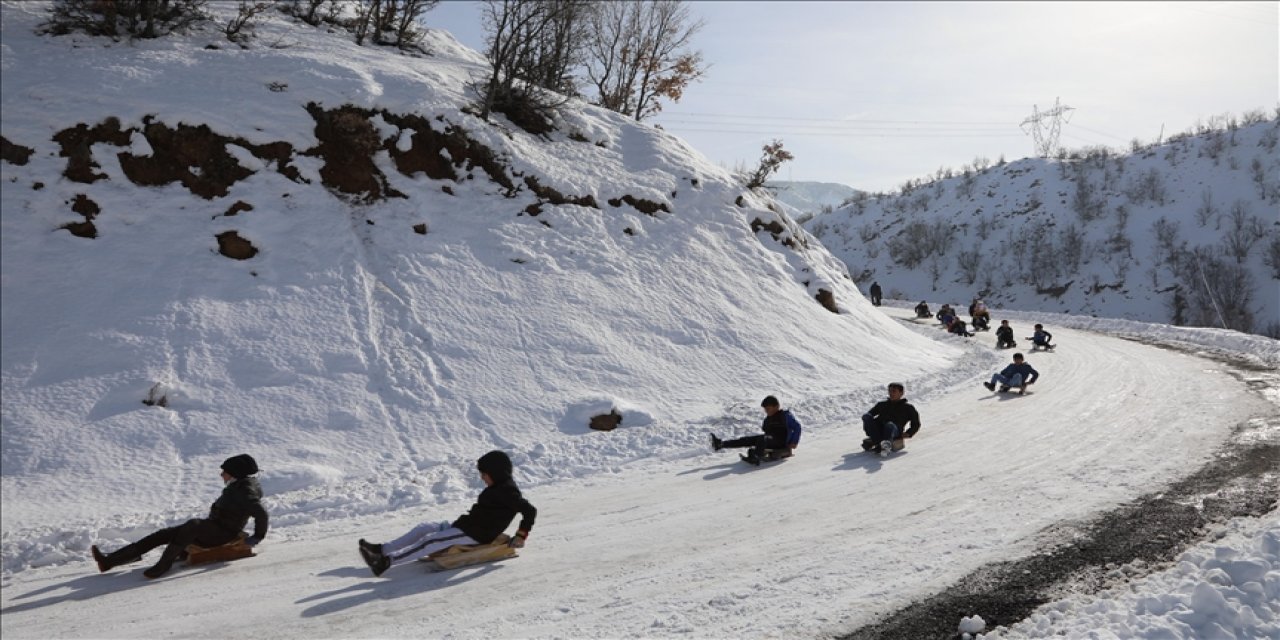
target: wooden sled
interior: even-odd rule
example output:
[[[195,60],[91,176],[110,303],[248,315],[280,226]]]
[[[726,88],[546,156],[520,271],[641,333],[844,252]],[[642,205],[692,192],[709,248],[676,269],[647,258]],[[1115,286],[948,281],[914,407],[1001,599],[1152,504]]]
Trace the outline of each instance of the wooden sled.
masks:
[[[429,571],[440,571],[453,569],[469,565],[518,557],[517,550],[509,545],[510,537],[505,534],[499,534],[490,544],[464,545],[455,545],[430,555],[420,561],[425,562]]]
[[[892,440],[890,452],[896,452],[905,449],[905,438],[900,438]],[[863,445],[863,450],[866,452],[874,452],[873,448],[874,444],[868,439],[864,439]],[[882,454],[885,452],[879,452]]]
[[[741,460],[749,464],[753,464],[757,466],[764,462],[772,462],[782,460],[793,456],[794,452],[789,448],[784,449],[771,449],[765,450],[764,456],[753,462],[752,458],[747,455],[740,455]]]
[[[223,545],[205,548],[191,543],[186,548],[186,565],[190,566],[220,561],[229,561],[247,557],[252,557],[256,555],[253,549],[245,542],[246,537],[242,532],[236,539]]]

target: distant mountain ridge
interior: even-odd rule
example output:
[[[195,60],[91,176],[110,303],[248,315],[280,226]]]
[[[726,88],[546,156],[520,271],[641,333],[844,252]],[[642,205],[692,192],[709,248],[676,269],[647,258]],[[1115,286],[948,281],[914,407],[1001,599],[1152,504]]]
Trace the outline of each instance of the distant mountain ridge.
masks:
[[[862,287],[878,280],[889,298],[966,304],[979,295],[993,306],[1123,318],[1176,325],[1222,327],[1280,338],[1280,123],[1256,111],[1239,121],[1176,136],[1164,144],[1139,146],[1127,154],[1098,147],[1067,153],[1056,159],[1026,159],[991,166],[988,161],[909,183],[898,193],[857,196],[849,205],[809,220],[804,225],[843,261]]]
[[[821,212],[825,209],[837,207],[861,191],[845,184],[809,181],[775,181],[766,182],[766,188],[773,191],[777,200],[799,211],[805,218]]]

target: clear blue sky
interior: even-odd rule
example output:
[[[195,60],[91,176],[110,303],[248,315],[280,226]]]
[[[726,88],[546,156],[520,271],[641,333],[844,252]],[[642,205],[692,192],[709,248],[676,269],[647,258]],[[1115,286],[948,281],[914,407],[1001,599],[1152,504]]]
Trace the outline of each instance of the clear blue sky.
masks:
[[[797,157],[777,175],[781,179],[837,182],[868,190],[889,190],[945,166],[957,169],[979,156],[1011,160],[1034,155],[1032,140],[1019,126],[1036,105],[1044,111],[1058,99],[1075,110],[1062,130],[1062,144],[1073,149],[1093,144],[1125,148],[1133,137],[1148,141],[1183,130],[1214,115],[1262,108],[1273,117],[1280,97],[1280,2],[689,2],[692,11],[707,23],[694,42],[711,67],[703,81],[688,88],[683,100],[652,119],[723,166],[755,165],[763,144],[777,137]],[[428,26],[446,29],[466,45],[484,50],[478,3],[449,1],[425,15]]]

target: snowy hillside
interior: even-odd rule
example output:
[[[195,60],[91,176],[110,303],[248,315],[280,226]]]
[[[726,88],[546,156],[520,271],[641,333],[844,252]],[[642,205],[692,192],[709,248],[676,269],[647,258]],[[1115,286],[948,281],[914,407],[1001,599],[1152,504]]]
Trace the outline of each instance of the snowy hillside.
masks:
[[[980,159],[962,169],[908,182],[898,194],[867,195],[846,207],[804,223],[847,267],[862,287],[878,280],[889,298],[966,305],[977,295],[998,307],[1124,318],[1182,325],[1224,327],[1280,338],[1280,119],[1265,120],[1261,111],[1242,119],[1218,119],[1195,135],[1181,135],[1163,144],[1138,147],[1130,154],[1092,148],[1052,160],[1026,159],[993,165]]]
[[[774,191],[776,199],[780,202],[798,210],[807,218],[828,208],[835,208],[859,192],[858,190],[845,184],[802,181],[769,181],[765,186]]]
[[[532,134],[500,115],[485,123],[473,114],[471,84],[485,72],[483,58],[440,31],[426,33],[428,56],[354,42],[349,33],[268,11],[245,47],[229,44],[221,28],[237,5],[211,2],[216,21],[185,35],[117,42],[87,35],[37,36],[47,3],[0,1],[0,498],[0,634],[7,638],[361,638],[840,637],[871,628],[872,637],[951,637],[964,616],[980,615],[1005,638],[1130,627],[1168,638],[1272,635],[1280,618],[1280,341],[1235,332],[1028,311],[999,312],[1020,328],[1047,321],[1064,348],[1030,357],[1044,377],[1027,396],[989,394],[980,384],[1009,360],[987,342],[946,336],[896,303],[875,309],[861,295],[842,264],[767,196],[744,191],[730,174],[663,131],[578,102],[564,107],[547,134]],[[529,543],[517,559],[429,575],[413,562],[375,578],[357,556],[355,540],[387,541],[421,522],[455,519],[482,488],[474,460],[495,447],[512,454],[516,479],[539,512]],[[145,560],[99,574],[87,556],[91,544],[113,550],[154,530],[204,515],[221,488],[219,463],[246,451],[257,459],[272,527],[254,558],[174,570],[156,581],[142,578]],[[874,634],[876,625],[930,618],[912,605],[989,584],[971,576],[1059,549],[1088,551],[1007,602],[946,601],[928,633]],[[758,433],[764,395],[776,394],[805,427],[795,458],[758,469],[708,445],[709,437]],[[906,451],[884,459],[859,451],[861,415],[900,380],[924,419]],[[1132,523],[1116,516],[1136,504],[1167,530],[1154,550],[1104,549]],[[589,429],[590,420],[613,414],[622,421],[612,432]]]
[[[459,499],[468,492],[475,451],[498,447],[513,450],[526,480],[541,481],[590,474],[633,459],[682,451],[705,438],[686,422],[726,415],[755,420],[759,399],[770,392],[791,400],[879,388],[885,378],[913,379],[954,363],[958,349],[938,346],[873,312],[832,257],[790,221],[674,137],[601,109],[569,107],[547,137],[530,135],[498,116],[488,124],[467,113],[469,78],[480,73],[479,58],[439,31],[427,35],[432,56],[406,56],[271,13],[248,48],[232,46],[216,28],[160,39],[116,43],[83,35],[33,36],[45,12],[42,3],[4,3],[3,134],[10,159],[3,162],[3,367],[4,571],[79,556],[85,543],[60,538],[66,529],[121,535],[201,506],[203,490],[226,455],[245,450],[265,460],[263,478],[280,525]],[[606,436],[588,431],[591,416],[621,413],[622,428]],[[80,487],[50,518],[44,499],[70,479]],[[877,357],[889,344],[913,354],[889,363]]]

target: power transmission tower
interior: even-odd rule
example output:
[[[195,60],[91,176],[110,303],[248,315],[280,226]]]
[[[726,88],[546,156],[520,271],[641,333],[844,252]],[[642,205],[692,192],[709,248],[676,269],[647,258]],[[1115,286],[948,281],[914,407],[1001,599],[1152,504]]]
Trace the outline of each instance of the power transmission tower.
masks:
[[[1047,158],[1052,157],[1058,149],[1061,125],[1065,121],[1069,121],[1070,113],[1074,108],[1059,104],[1060,98],[1055,98],[1055,103],[1052,109],[1040,113],[1037,106],[1033,104],[1033,114],[1019,124],[1025,133],[1029,128],[1033,139],[1036,153],[1038,157]]]

